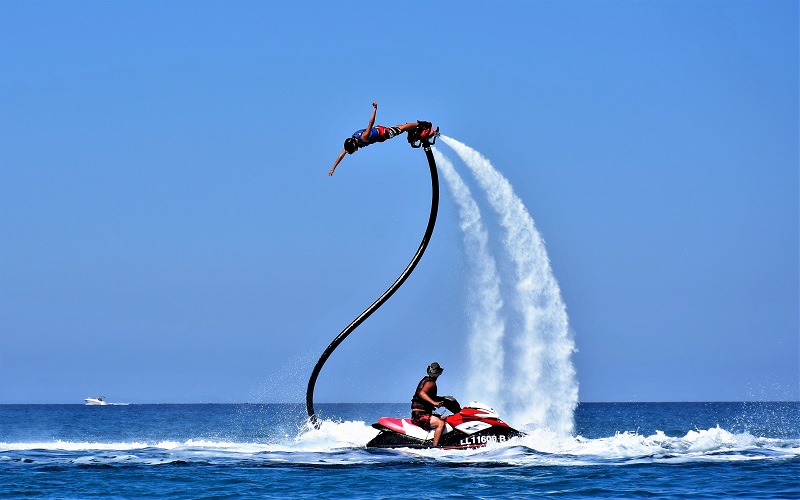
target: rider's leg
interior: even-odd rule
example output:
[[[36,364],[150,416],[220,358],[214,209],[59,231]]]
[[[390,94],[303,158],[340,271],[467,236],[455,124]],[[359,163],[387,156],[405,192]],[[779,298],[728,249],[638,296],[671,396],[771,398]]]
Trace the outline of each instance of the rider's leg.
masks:
[[[438,446],[439,441],[445,427],[445,421],[435,416],[431,416],[430,421],[431,427],[435,429],[434,433],[433,442],[434,447]]]

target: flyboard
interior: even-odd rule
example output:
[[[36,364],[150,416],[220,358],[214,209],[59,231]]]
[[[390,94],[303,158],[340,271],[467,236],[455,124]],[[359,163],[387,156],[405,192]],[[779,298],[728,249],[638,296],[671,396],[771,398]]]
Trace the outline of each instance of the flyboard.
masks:
[[[307,387],[306,400],[307,412],[311,422],[316,428],[320,425],[314,410],[313,400],[315,384],[321,370],[327,360],[336,348],[362,323],[391,297],[394,293],[407,279],[421,259],[427,247],[433,232],[438,212],[439,194],[439,185],[437,168],[431,148],[439,134],[438,127],[434,130],[430,122],[420,122],[420,126],[407,132],[408,141],[412,148],[423,148],[427,158],[431,177],[432,194],[430,214],[427,226],[421,242],[415,254],[407,266],[391,286],[371,305],[357,317],[338,335],[334,339],[321,355],[312,372]]]

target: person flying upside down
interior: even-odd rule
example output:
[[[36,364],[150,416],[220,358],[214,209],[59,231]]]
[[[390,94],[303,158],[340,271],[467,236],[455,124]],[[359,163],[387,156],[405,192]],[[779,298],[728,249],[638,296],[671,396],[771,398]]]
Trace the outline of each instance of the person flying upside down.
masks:
[[[411,122],[398,125],[394,127],[387,127],[379,125],[374,125],[378,103],[373,101],[373,111],[367,128],[358,130],[350,137],[345,140],[343,149],[333,166],[329,172],[329,176],[332,176],[335,170],[346,154],[352,154],[359,149],[378,142],[383,142],[400,134],[418,127],[421,122]]]

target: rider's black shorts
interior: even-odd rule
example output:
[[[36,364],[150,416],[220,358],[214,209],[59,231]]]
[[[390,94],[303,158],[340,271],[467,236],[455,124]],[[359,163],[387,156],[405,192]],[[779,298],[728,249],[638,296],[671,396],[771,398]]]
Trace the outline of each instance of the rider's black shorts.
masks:
[[[430,432],[431,428],[430,419],[432,415],[427,413],[417,412],[412,412],[412,423],[425,430]]]

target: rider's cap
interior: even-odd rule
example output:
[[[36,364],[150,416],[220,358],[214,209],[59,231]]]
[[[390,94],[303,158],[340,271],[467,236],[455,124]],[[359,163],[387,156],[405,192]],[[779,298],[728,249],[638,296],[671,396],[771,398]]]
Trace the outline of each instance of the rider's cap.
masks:
[[[349,154],[351,154],[355,152],[357,148],[357,141],[352,137],[346,139],[344,143],[344,147],[345,151]]]
[[[438,376],[443,372],[443,368],[440,366],[438,362],[433,362],[428,366],[427,371],[427,372],[429,376]]]

